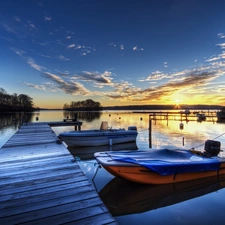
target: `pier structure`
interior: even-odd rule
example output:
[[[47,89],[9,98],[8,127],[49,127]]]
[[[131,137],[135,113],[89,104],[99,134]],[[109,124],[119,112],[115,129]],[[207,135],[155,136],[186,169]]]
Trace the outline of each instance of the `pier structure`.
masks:
[[[148,112],[149,114],[149,119],[154,120],[170,120],[187,121],[197,121],[198,119],[197,114],[198,112],[196,111],[188,113],[187,113],[184,111],[177,112],[171,111],[155,111],[153,112]],[[217,112],[215,111],[205,111],[207,112],[201,111],[202,114],[203,112],[206,116],[206,121],[213,122],[217,119]]]
[[[77,162],[74,162],[73,157],[64,145],[59,143],[57,135],[54,133],[50,126],[55,126],[61,124],[56,122],[52,123],[36,122],[23,124],[19,130],[12,136],[0,150],[0,208],[0,224],[58,224],[109,224],[113,225],[117,223],[101,200],[92,183],[90,183]]]

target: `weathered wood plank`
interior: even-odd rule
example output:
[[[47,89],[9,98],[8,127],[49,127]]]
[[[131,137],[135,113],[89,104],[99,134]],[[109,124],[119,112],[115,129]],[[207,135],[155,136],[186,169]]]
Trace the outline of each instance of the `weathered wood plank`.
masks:
[[[13,205],[9,208],[0,209],[0,213],[2,218],[5,217],[17,214],[27,213],[33,211],[51,207],[57,205],[62,205],[70,203],[79,202],[82,198],[82,200],[86,200],[98,197],[97,193],[96,192],[92,190],[88,191],[86,189],[82,189],[86,191],[84,193],[84,191],[76,195],[68,193],[68,195],[61,197],[54,198],[41,201],[32,203],[29,203],[29,207],[24,207],[27,205]]]
[[[3,177],[3,176],[1,177],[0,182],[2,184],[8,184],[12,183],[25,181],[29,180],[38,179],[42,178],[47,177],[58,175],[58,176],[63,175],[65,175],[69,173],[67,169],[65,168],[59,168],[61,169],[53,170],[49,171],[49,173],[47,173],[43,171],[41,171],[38,173],[35,172],[28,175],[19,175],[15,177],[11,176],[7,176]],[[74,170],[79,170],[80,172],[80,168],[78,166],[76,169],[72,167],[70,167],[74,169],[69,172],[72,173],[76,171]]]
[[[30,171],[29,172],[47,169],[48,167],[48,169],[56,167],[62,167],[62,165],[75,165],[77,164],[72,162],[71,156],[66,156],[59,158],[61,157],[56,158],[53,160],[51,159],[43,161],[44,160],[38,160],[34,162],[12,163],[10,163],[6,164],[1,167],[0,168],[0,179],[2,175],[11,174],[9,173],[17,174]]]
[[[93,216],[78,220],[77,222],[76,220],[76,225],[91,225],[95,224],[98,225],[100,224],[115,225],[117,224],[113,218],[112,217],[111,218],[109,213],[102,213],[104,214],[100,214]],[[68,225],[74,225],[74,221],[70,222],[64,224]]]
[[[27,191],[39,189],[41,188],[55,186],[63,184],[61,183],[67,184],[72,182],[76,182],[83,181],[87,180],[87,179],[82,172],[78,171],[79,172],[64,175],[58,176],[59,175],[49,177],[47,178],[45,177],[41,179],[27,181],[25,182],[19,182],[10,184],[0,185],[1,193],[0,191],[0,196],[5,196],[9,194],[13,194]]]
[[[71,155],[67,154],[61,155],[61,154],[56,157],[55,156],[43,157],[45,156],[37,158],[35,161],[27,160],[23,159],[23,160],[10,161],[6,161],[3,165],[3,163],[1,163],[0,172],[0,177],[1,175],[1,171],[5,172],[9,172],[12,171],[17,172],[15,171],[18,167],[20,170],[32,168],[34,170],[40,168],[38,167],[42,167],[47,166],[51,164],[51,166],[57,165],[61,165],[61,163],[71,163],[73,159],[72,160]]]
[[[116,224],[116,222],[107,209],[98,195],[92,184],[88,180],[77,163],[73,163],[73,157],[63,144],[56,144],[58,138],[47,123],[35,123],[24,125],[3,147],[0,152],[0,161],[1,165],[0,170],[0,224],[55,224],[66,223],[81,224],[93,224],[97,221],[101,224]]]
[[[80,181],[82,182],[77,182],[73,184],[61,186],[65,189],[53,188],[55,187],[44,188],[39,191],[28,191],[28,193],[24,192],[18,194],[2,196],[1,199],[1,203],[0,208],[3,209],[9,208],[16,206],[18,207],[21,206],[33,203],[36,203],[53,199],[58,198],[59,198],[71,195],[78,195],[78,197],[80,193],[92,191],[94,190],[93,188],[88,181]],[[32,193],[34,193],[34,195],[28,195]]]
[[[0,219],[1,224],[14,224],[16,220],[17,224],[29,224],[34,225],[47,224],[51,224],[54,222],[54,224],[64,224],[70,222],[75,221],[89,217],[105,213],[107,212],[107,210],[103,204],[99,204],[99,203],[98,199],[91,199],[91,201],[89,200],[85,200],[81,202],[80,201],[78,205],[76,201],[76,203],[68,204],[64,205],[63,209],[60,207],[54,207],[46,209],[44,209],[40,211],[34,211],[30,213],[25,213]],[[53,221],[54,217],[55,221]]]

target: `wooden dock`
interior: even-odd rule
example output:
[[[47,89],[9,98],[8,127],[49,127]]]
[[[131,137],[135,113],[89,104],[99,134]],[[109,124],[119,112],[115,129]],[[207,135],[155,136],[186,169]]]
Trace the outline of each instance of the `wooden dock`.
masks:
[[[80,224],[117,224],[100,198],[94,187],[89,181],[76,162],[73,162],[73,158],[64,145],[57,143],[58,138],[47,123],[38,123],[29,123],[21,127],[13,136],[0,150],[0,223],[5,225],[14,224]]]

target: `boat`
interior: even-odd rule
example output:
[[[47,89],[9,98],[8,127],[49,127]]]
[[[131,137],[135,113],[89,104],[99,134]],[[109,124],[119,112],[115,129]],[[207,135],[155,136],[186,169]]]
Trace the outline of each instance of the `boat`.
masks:
[[[217,112],[217,122],[225,122],[225,107],[224,107],[222,108],[221,109],[221,110]]]
[[[146,184],[166,184],[186,181],[204,178],[218,175],[225,174],[225,158],[222,154],[219,157],[220,151],[220,142],[212,140],[207,140],[205,143],[205,151],[202,152],[194,150],[174,149],[155,149],[143,151],[144,150],[131,151],[97,152],[94,154],[96,161],[106,169],[111,174],[134,182]]]
[[[206,115],[203,113],[196,113],[197,119],[197,121],[202,122],[200,121],[205,121],[206,119]]]
[[[189,109],[185,109],[185,110],[182,111],[181,109],[180,113],[183,114],[187,115],[191,114],[190,110]]]
[[[142,213],[153,210],[158,209],[179,203],[189,200],[215,192],[225,187],[225,174],[220,176],[216,176],[200,179],[183,182],[169,184],[157,185],[147,185],[134,183],[118,177],[114,178],[110,181],[100,190],[99,195],[106,206],[109,210],[112,216],[123,216],[125,215]]]
[[[100,128],[101,129],[85,130],[73,131],[60,133],[58,137],[68,145],[66,146],[97,146],[110,145],[119,144],[123,143],[136,141],[137,134],[138,134],[136,126],[129,126],[127,130],[123,128],[116,129],[110,128],[108,126],[108,122],[106,121],[102,121]]]

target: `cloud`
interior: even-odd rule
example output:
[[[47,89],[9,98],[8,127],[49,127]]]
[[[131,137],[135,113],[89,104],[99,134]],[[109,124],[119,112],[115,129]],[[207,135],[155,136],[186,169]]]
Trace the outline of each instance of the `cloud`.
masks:
[[[139,101],[147,102],[158,101],[162,101],[172,95],[183,92],[187,93],[198,94],[204,93],[208,93],[207,89],[209,84],[214,80],[223,75],[217,71],[205,71],[204,72],[202,68],[198,68],[191,71],[185,70],[186,71],[177,72],[173,74],[165,74],[159,71],[153,72],[146,80],[162,80],[166,77],[168,81],[163,84],[157,86],[144,89],[139,88],[135,87],[131,84],[125,82],[122,84],[113,84],[114,91],[106,93],[105,94],[108,98],[124,101],[130,101],[134,102]],[[195,93],[191,90],[197,91]]]
[[[14,18],[17,22],[21,22],[21,19],[17,16],[14,17]]]
[[[145,49],[141,48],[137,47],[139,46],[134,46],[133,49],[133,51],[143,51]]]
[[[67,47],[70,48],[74,48],[75,46],[75,44],[71,44]]]
[[[12,27],[14,26],[7,24],[9,23],[1,22],[0,21],[0,26],[5,30],[10,33],[12,33],[18,35],[17,31]]]
[[[78,74],[72,77],[74,79],[80,80],[83,81],[94,81],[96,83],[103,85],[110,85],[112,82],[112,73],[108,71],[106,71],[103,73],[102,74],[97,72],[96,72],[83,71]]]
[[[57,57],[59,60],[63,61],[67,61],[71,60],[67,58],[62,55],[61,55]]]
[[[54,58],[54,57],[48,55],[44,55],[39,53],[37,54],[45,58],[55,59]]]
[[[224,33],[219,33],[218,36],[220,38],[225,38],[225,37]]]
[[[48,16],[44,16],[44,20],[47,21],[52,21],[52,18]]]
[[[204,61],[208,62],[217,61],[218,60],[225,59],[225,51],[223,51],[222,54],[216,55],[218,56],[213,56],[206,60]]]
[[[87,95],[89,92],[81,83],[72,81],[67,82],[65,81],[60,77],[54,74],[48,72],[44,72],[42,76],[48,79],[57,84],[58,89],[62,90],[64,93],[74,95]]]
[[[57,92],[59,90],[53,83],[47,82],[44,83],[40,85],[28,83],[29,82],[24,82],[23,84],[33,89],[36,89],[41,91],[52,92]]]
[[[16,48],[10,47],[11,50],[15,52],[15,53],[21,57],[25,58],[24,57],[24,55],[26,52],[22,50]]]
[[[13,51],[27,62],[28,66],[29,65],[36,70],[39,71],[45,70],[46,68],[37,64],[34,59],[30,58],[32,57],[27,56],[25,51],[15,48],[11,48],[13,47],[9,48]]]
[[[34,24],[30,21],[28,21],[28,28],[31,30],[39,31],[38,30]]]
[[[152,81],[158,81],[168,77],[168,74],[164,74],[163,72],[159,71],[155,71],[151,73],[148,77],[144,79],[140,79],[139,81],[141,82]]]
[[[45,70],[46,68],[35,63],[35,62],[32,58],[28,57],[28,59],[27,63],[33,68],[39,71]]]
[[[216,44],[216,46],[220,46],[221,49],[225,49],[225,43],[219,43],[221,44]]]

